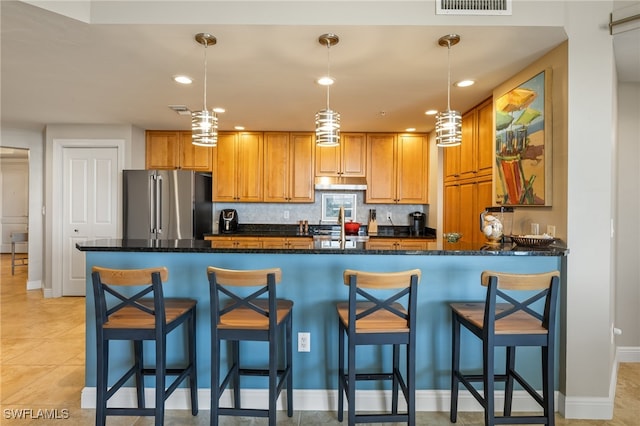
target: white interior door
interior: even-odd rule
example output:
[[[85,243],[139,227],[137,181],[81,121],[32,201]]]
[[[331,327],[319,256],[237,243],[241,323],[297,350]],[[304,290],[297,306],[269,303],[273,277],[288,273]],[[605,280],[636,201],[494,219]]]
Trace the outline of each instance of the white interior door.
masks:
[[[118,218],[118,150],[114,147],[97,147],[95,148],[64,148],[63,153],[63,173],[62,210],[63,216],[62,243],[62,292],[63,296],[84,296],[86,287],[85,254],[76,249],[75,244],[82,241],[116,237]]]

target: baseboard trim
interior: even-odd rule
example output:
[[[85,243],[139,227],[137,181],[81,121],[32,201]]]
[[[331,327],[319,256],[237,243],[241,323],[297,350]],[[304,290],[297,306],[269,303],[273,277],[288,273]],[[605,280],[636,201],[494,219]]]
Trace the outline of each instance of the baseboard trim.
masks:
[[[44,290],[43,288],[43,297],[46,298],[52,298],[54,297],[53,290],[49,288],[45,288]]]
[[[42,282],[41,280],[38,280],[34,281],[27,281],[27,283],[26,287],[27,291],[32,290],[38,290],[42,288]]]
[[[640,347],[616,347],[616,357],[618,363],[635,363],[640,362]]]
[[[337,390],[327,390],[319,389],[311,390],[302,389],[294,391],[294,403],[295,410],[306,411],[335,411],[337,407]],[[416,392],[416,411],[429,412],[448,412],[450,408],[450,390],[423,390]],[[356,406],[363,407],[373,411],[382,411],[390,409],[390,391],[375,391],[359,390],[356,397]],[[251,389],[242,391],[241,397],[247,408],[266,408],[267,394],[267,389]],[[515,391],[513,399],[513,412],[533,412],[541,410],[538,404],[524,391]],[[179,388],[166,400],[165,408],[190,410],[189,393],[187,388]],[[119,390],[112,398],[109,405],[128,407],[136,407],[136,393],[134,387],[127,387]],[[459,411],[482,411],[482,408],[471,394],[466,391],[460,390],[458,403]],[[96,387],[84,387],[81,396],[81,408],[95,409],[96,399]],[[198,404],[200,409],[205,410],[210,409],[210,389],[198,389]],[[149,407],[154,405],[154,389],[148,388],[145,391],[145,402]],[[496,410],[501,410],[504,403],[503,392],[497,392],[495,398]],[[222,405],[231,406],[230,392],[225,391],[222,398]],[[278,410],[286,409],[285,403],[286,397],[284,391],[278,401]],[[400,397],[399,409],[404,410],[406,406]],[[556,408],[560,393],[555,392]]]

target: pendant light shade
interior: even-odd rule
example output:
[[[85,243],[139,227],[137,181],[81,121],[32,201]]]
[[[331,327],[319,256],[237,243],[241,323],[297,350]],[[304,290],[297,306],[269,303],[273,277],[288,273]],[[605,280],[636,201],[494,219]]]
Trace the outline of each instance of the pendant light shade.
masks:
[[[450,60],[450,54],[451,46],[456,45],[460,40],[460,36],[456,34],[449,34],[442,37],[438,40],[438,45],[448,47],[448,71],[447,94],[447,110],[440,112],[436,116],[436,144],[440,147],[450,147],[460,145],[462,140],[462,120],[460,112],[450,109],[450,91],[451,83]]]
[[[323,78],[321,84],[327,85],[327,93],[326,108],[319,111],[315,114],[316,136],[316,144],[320,146],[334,146],[339,145],[340,135],[340,114],[329,107],[330,95],[330,85],[333,84],[333,80],[330,76],[330,56],[329,58],[330,47],[339,42],[339,37],[334,34],[323,34],[318,39],[319,43],[327,46],[327,76]]]
[[[195,145],[213,147],[217,145],[218,131],[218,119],[216,114],[213,110],[209,111],[206,104],[207,88],[207,59],[206,54],[208,46],[216,44],[217,40],[213,35],[206,33],[197,33],[195,39],[198,43],[204,46],[204,85],[203,108],[201,111],[192,111],[192,143]]]

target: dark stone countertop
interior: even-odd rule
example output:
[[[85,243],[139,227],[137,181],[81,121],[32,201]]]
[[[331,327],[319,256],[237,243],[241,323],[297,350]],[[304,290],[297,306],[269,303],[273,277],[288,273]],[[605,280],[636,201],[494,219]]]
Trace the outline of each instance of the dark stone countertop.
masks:
[[[309,229],[308,233],[300,232],[299,225],[267,224],[239,224],[237,231],[230,233],[225,233],[209,234],[206,236],[251,236],[262,237],[296,237],[321,235],[332,230],[339,232],[339,227],[336,225],[309,225]],[[425,228],[424,235],[416,236],[410,235],[409,226],[378,226],[378,234],[369,237],[382,238],[404,238],[427,239],[436,239],[436,230],[432,228]],[[361,225],[359,235],[363,236],[367,236],[367,225]]]
[[[355,242],[348,248],[335,247],[325,248],[321,247],[320,241],[315,241],[313,249],[287,248],[270,249],[266,248],[211,248],[211,241],[186,239],[178,240],[103,239],[77,243],[76,248],[81,251],[104,252],[152,252],[199,253],[256,253],[279,254],[329,254],[352,255],[391,255],[486,256],[565,256],[570,252],[563,242],[558,240],[548,247],[533,248],[529,247],[521,247],[510,243],[495,245],[489,245],[483,242],[460,242],[453,243],[438,241],[427,242],[427,250],[393,250],[367,249],[366,243]]]

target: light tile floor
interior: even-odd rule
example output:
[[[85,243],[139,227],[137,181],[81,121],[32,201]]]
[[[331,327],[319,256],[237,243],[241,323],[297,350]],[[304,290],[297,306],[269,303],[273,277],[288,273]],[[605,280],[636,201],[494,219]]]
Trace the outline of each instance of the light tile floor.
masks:
[[[11,276],[10,255],[2,254],[0,261],[0,424],[33,425],[89,425],[95,423],[95,410],[80,409],[80,393],[84,384],[84,297],[70,297],[44,299],[40,291],[25,291],[26,267],[17,267],[15,276]],[[608,421],[586,420],[567,420],[556,414],[556,425],[561,426],[597,426],[601,425],[624,426],[640,426],[640,363],[620,365],[613,419]],[[295,411],[293,418],[287,418],[284,412],[278,412],[278,425],[316,425],[339,424],[334,412]],[[209,425],[209,410],[202,409],[197,417],[191,417],[189,410],[167,410],[165,425]],[[419,412],[416,422],[420,425],[450,425],[448,412]],[[47,410],[67,419],[13,419],[10,415],[20,409],[33,409],[32,417],[37,417],[37,410]],[[107,425],[153,425],[153,417],[109,417]],[[266,419],[239,418],[221,417],[221,425],[267,425]],[[459,413],[458,425],[483,425],[482,413]]]

